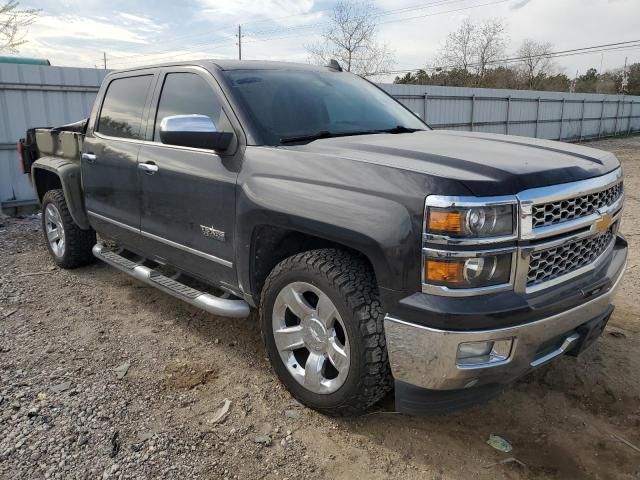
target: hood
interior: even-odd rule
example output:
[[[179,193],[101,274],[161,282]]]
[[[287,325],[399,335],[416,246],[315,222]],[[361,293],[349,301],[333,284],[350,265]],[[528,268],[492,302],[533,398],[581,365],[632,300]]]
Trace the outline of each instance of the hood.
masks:
[[[340,157],[460,181],[476,196],[509,195],[531,188],[576,181],[603,175],[618,168],[619,163],[615,156],[609,152],[565,143],[521,137],[471,132],[429,131],[401,134],[383,134],[343,137],[317,140],[306,145],[281,147],[288,149]]]

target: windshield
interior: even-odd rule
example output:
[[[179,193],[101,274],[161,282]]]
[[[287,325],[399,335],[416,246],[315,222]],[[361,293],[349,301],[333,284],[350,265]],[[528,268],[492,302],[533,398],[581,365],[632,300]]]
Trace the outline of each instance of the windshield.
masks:
[[[308,141],[318,138],[389,130],[398,133],[415,130],[427,130],[427,126],[413,114],[387,94],[357,75],[328,71],[278,70],[232,70],[224,72],[231,84],[234,94],[248,113],[264,144],[278,145],[294,139],[308,137]]]

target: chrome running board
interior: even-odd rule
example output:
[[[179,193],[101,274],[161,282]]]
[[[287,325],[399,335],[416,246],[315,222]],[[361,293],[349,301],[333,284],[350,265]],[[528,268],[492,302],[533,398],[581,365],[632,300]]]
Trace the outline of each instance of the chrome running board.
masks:
[[[99,243],[92,248],[93,255],[108,264],[151,286],[215,315],[239,318],[246,318],[250,313],[250,307],[245,300],[224,298],[197,290],[162,274],[157,271],[128,259]]]

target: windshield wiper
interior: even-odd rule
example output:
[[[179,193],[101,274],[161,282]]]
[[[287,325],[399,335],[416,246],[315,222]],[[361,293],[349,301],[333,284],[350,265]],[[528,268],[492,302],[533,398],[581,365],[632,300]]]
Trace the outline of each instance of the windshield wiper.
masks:
[[[418,131],[423,131],[423,129],[415,129],[399,125],[395,127],[387,129],[368,130],[343,132],[331,132],[327,130],[324,130],[311,134],[289,137],[284,137],[280,139],[280,143],[283,144],[303,142],[308,142],[320,139],[340,137],[347,136],[366,135],[382,133],[389,133],[393,134],[402,133],[412,133]]]
[[[393,134],[400,133],[412,133],[418,131],[424,131],[424,129],[412,128],[407,127],[400,125],[397,126],[392,128],[385,129],[375,130],[376,133],[389,133]]]
[[[306,135],[290,137],[284,137],[279,140],[281,144],[293,143],[318,140],[318,139],[331,138],[348,136],[365,135],[369,134],[378,133],[378,131],[374,130],[359,131],[337,132],[332,132],[325,130],[314,133]]]
[[[302,142],[305,141],[311,141],[324,138],[329,138],[340,135],[326,130],[324,130],[315,133],[306,135],[289,137],[284,137],[279,140],[281,144]]]

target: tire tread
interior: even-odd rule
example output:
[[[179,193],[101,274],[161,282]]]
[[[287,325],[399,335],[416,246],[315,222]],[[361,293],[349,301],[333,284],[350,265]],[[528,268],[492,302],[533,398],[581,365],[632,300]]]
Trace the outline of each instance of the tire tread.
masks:
[[[59,189],[55,189],[47,191],[42,200],[42,217],[43,231],[48,248],[55,262],[61,267],[67,269],[72,269],[90,264],[94,262],[95,258],[92,253],[92,248],[96,242],[96,232],[92,229],[84,230],[77,226],[71,215],[67,205],[63,190]],[[45,208],[48,203],[53,203],[59,211],[63,224],[65,239],[65,252],[62,258],[57,258],[51,251],[46,237],[45,222]]]
[[[384,332],[384,314],[379,299],[377,287],[372,269],[361,257],[340,249],[327,248],[299,253],[280,262],[266,279],[262,294],[260,307],[261,315],[266,315],[265,302],[265,293],[271,290],[273,282],[283,273],[300,268],[321,273],[345,300],[355,320],[359,323],[358,327],[365,346],[362,351],[361,358],[355,360],[360,362],[364,374],[358,380],[358,386],[352,395],[344,399],[339,405],[328,408],[315,408],[323,413],[334,416],[352,416],[359,415],[386,395],[393,387],[393,383],[386,348]]]

